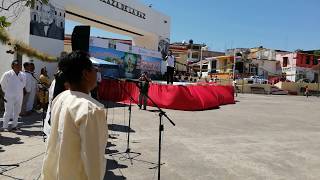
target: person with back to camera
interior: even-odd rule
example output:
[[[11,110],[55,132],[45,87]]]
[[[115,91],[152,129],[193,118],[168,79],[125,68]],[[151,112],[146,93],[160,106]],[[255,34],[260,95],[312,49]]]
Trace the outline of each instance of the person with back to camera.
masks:
[[[61,59],[62,65],[61,70],[70,86],[70,90],[66,90],[59,94],[52,102],[51,119],[51,130],[45,154],[41,176],[41,180],[103,180],[105,173],[106,162],[104,157],[107,138],[106,110],[104,106],[90,96],[89,93],[96,85],[96,69],[92,64],[87,53],[79,51],[75,51],[66,56]]]

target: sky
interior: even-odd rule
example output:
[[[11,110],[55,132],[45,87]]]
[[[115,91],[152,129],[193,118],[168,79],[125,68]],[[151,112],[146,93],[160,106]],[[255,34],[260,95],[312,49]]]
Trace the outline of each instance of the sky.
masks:
[[[152,4],[153,8],[171,17],[171,42],[189,41],[191,39],[196,43],[205,43],[211,50],[222,51],[232,48],[242,48],[262,46],[267,48],[293,51],[297,49],[309,50],[320,49],[320,0],[139,0],[146,5]],[[92,29],[91,35],[96,36],[120,38],[128,39],[129,37],[114,34],[96,29]],[[66,32],[71,34],[73,26],[77,23],[70,21],[66,21]]]

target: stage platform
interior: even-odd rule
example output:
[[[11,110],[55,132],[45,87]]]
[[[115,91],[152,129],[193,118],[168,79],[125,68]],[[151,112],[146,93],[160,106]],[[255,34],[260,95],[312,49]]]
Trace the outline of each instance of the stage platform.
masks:
[[[197,111],[213,109],[218,108],[222,105],[233,104],[235,103],[234,98],[234,91],[232,86],[222,86],[213,84],[205,83],[198,84],[186,83],[181,83],[177,85],[168,85],[156,82],[150,84],[150,86],[148,95],[161,108],[178,110],[191,111]],[[101,100],[117,102],[128,103],[130,98],[128,94],[123,89],[127,90],[134,99],[135,104],[138,102],[139,90],[135,82],[113,80],[109,79],[105,79],[100,83],[99,90],[99,95]],[[152,106],[152,104],[148,99],[148,106]]]

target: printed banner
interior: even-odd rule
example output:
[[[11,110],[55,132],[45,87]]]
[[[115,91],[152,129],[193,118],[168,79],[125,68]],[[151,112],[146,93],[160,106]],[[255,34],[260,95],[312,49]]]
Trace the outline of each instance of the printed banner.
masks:
[[[31,18],[30,25],[30,34],[32,35],[49,38],[61,40],[64,40],[65,20],[65,11],[54,6],[50,3],[46,4],[44,4],[38,1],[37,0],[33,9],[31,9],[31,15],[30,13]]]
[[[127,52],[119,51],[115,49],[111,48],[103,48],[94,46],[90,46],[89,49],[90,55],[93,57],[100,59],[117,64],[119,65],[120,73],[122,77],[131,78],[137,78],[140,76],[141,72],[147,72],[151,75],[160,75],[161,73],[161,63],[162,59],[160,58],[155,57],[145,56],[138,54]]]

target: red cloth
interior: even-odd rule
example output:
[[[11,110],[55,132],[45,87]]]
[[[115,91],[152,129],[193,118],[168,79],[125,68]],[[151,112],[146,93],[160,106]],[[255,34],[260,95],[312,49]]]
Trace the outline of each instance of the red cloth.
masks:
[[[234,90],[232,86],[199,85],[191,85],[187,86],[179,85],[170,85],[152,84],[151,82],[148,95],[159,107],[169,109],[183,110],[187,111],[204,110],[212,109],[217,108],[221,105],[234,104]],[[134,101],[133,103],[137,103],[139,95],[139,90],[135,83],[131,82],[118,81],[114,80],[103,80],[100,84],[99,89],[99,93],[100,99],[108,101],[119,102],[129,102],[129,95],[125,91],[125,90],[133,97]],[[152,106],[152,104],[148,99],[148,106]]]

